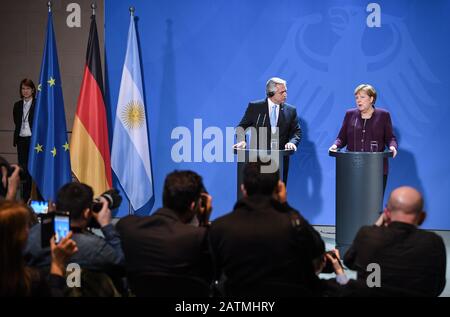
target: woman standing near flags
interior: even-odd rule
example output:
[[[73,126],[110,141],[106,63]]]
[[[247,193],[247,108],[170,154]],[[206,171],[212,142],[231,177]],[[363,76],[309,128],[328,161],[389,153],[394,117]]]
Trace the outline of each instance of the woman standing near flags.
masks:
[[[26,203],[30,197],[32,183],[30,174],[28,172],[28,164],[29,148],[31,139],[33,119],[35,104],[36,87],[31,79],[25,78],[20,82],[19,91],[21,100],[17,101],[14,105],[13,116],[15,127],[13,145],[17,146],[18,162],[19,166],[23,169],[25,176],[23,187],[22,196],[23,199]]]

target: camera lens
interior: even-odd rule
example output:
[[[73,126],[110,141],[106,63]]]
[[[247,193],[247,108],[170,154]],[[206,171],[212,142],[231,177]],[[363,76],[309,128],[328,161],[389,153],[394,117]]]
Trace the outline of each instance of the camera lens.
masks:
[[[102,202],[101,202],[97,200],[93,202],[92,207],[92,211],[96,213],[100,212],[100,210],[101,210],[103,206]]]
[[[109,210],[110,209],[115,209],[119,207],[122,201],[122,197],[120,196],[118,191],[114,189],[112,189],[102,194],[100,197],[103,197],[107,202]],[[102,209],[103,205],[99,198],[96,198],[93,203],[92,207],[92,211],[97,213],[98,212]]]

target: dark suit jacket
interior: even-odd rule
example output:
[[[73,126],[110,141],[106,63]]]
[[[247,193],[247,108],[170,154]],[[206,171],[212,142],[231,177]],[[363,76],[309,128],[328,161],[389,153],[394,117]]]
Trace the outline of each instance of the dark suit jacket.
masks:
[[[244,288],[250,288],[267,282],[290,283],[301,285],[309,289],[313,289],[318,281],[313,268],[312,259],[324,253],[324,244],[319,235],[301,215],[286,204],[282,204],[266,196],[255,195],[238,201],[232,212],[213,221],[210,230],[210,243],[216,270],[216,279],[223,273],[226,277],[225,285],[230,295]],[[296,215],[300,225],[296,228],[293,223],[292,215]]]
[[[13,145],[16,146],[18,137],[19,137],[20,132],[22,123],[23,111],[23,100],[19,100],[21,101],[17,101],[14,105],[13,112],[13,116],[15,127],[14,134]],[[30,110],[28,117],[28,121],[30,126],[30,129],[32,129],[34,115],[35,101],[36,99],[34,98],[31,105]]]
[[[348,151],[352,151],[371,152],[371,142],[376,141],[378,145],[378,152],[383,152],[386,147],[394,146],[398,150],[398,144],[395,136],[393,132],[392,124],[390,115],[387,110],[380,108],[375,108],[371,118],[366,120],[362,119],[360,111],[357,109],[351,109],[346,112],[343,123],[335,143],[340,148],[346,146]],[[384,174],[388,175],[388,159],[384,158]]]
[[[152,215],[144,217],[134,216],[128,216],[123,218],[117,223],[116,228],[121,237],[122,243],[122,248],[124,252],[127,271],[130,275],[148,272],[161,272],[200,277],[208,281],[212,278],[212,266],[210,256],[208,251],[207,234],[207,229],[204,227],[197,227],[181,222],[175,211],[165,208],[161,208]]]
[[[300,127],[295,107],[285,103],[280,106],[277,125],[279,128],[279,148],[283,150],[286,143],[290,142],[298,146],[301,140],[301,127]],[[270,116],[268,108],[268,102],[266,98],[265,100],[250,102],[245,113],[238,126],[243,128],[244,130],[250,127],[258,128],[263,127],[267,127],[267,132],[266,141],[267,139],[266,149],[270,149],[271,129],[270,120]],[[243,141],[244,139],[244,135],[238,135],[238,142]],[[251,148],[260,148],[259,144]],[[253,141],[252,144],[256,144]]]
[[[358,272],[358,280],[365,282],[368,276],[373,271],[367,272],[367,266],[371,263],[376,263],[380,265],[381,275],[381,288],[385,287],[401,289],[407,292],[412,292],[426,296],[437,296],[444,290],[446,279],[446,253],[445,246],[441,237],[433,233],[422,230],[413,225],[399,222],[393,222],[388,227],[366,226],[360,229],[352,245],[345,255],[344,260],[345,265]]]

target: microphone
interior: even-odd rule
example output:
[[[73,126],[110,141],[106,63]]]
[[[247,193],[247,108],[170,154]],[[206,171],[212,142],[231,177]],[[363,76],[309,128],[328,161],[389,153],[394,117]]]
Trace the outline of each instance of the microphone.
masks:
[[[356,144],[356,129],[357,119],[358,117],[357,116],[355,117],[354,128],[354,151],[358,151],[356,149],[358,148]]]
[[[262,126],[266,125],[265,124],[266,114],[264,114],[264,116]]]
[[[258,123],[260,118],[261,113],[259,113],[257,119],[256,123],[256,127],[258,127]]]

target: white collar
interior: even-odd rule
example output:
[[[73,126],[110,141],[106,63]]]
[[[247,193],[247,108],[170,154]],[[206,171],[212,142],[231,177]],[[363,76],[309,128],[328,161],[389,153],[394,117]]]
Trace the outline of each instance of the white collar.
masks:
[[[273,109],[271,108],[275,105],[277,108],[278,110],[279,105],[274,103],[269,97],[268,100],[269,109]]]

